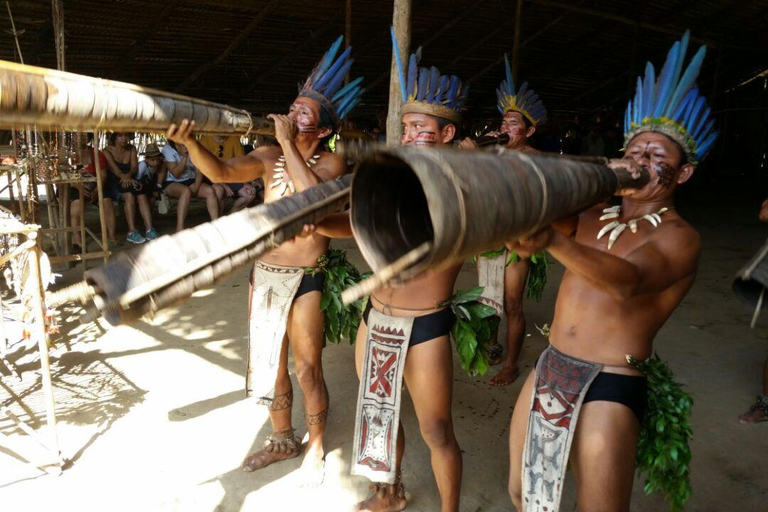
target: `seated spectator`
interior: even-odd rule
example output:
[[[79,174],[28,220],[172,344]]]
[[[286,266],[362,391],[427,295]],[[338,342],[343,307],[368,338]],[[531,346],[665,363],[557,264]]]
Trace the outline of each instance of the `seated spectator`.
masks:
[[[152,208],[162,189],[162,181],[165,176],[166,168],[161,151],[156,144],[148,144],[144,154],[145,159],[139,163],[138,169],[134,183],[129,189],[123,189],[121,197],[124,203],[125,213],[129,231],[127,241],[138,244],[153,240],[159,236],[152,223]],[[136,208],[137,204],[141,216],[144,222],[145,230],[143,235],[136,227]]]
[[[108,164],[107,183],[106,189],[119,200],[123,192],[132,190],[136,183],[136,176],[138,172],[138,154],[136,148],[130,143],[133,138],[133,134],[124,132],[116,132],[109,135],[109,145],[103,150]],[[132,236],[133,240],[129,239],[127,240],[133,243],[142,243],[136,238]],[[131,237],[132,231],[129,225],[129,233],[128,237]]]
[[[110,247],[115,247],[123,245],[116,240],[116,219],[114,207],[114,201],[119,200],[115,190],[108,187],[107,180],[109,172],[107,160],[103,152],[97,151],[98,157],[102,188],[104,217]],[[78,189],[73,187],[70,191],[70,213],[72,226],[79,228],[82,221],[80,214],[80,201],[84,200],[88,203],[95,204],[98,199],[98,194],[95,186],[87,186],[92,184],[87,183],[83,188],[83,198],[81,199]],[[92,146],[92,134],[77,133],[77,153],[78,163],[84,167],[83,172],[95,176],[97,171],[94,162],[94,150]],[[73,253],[82,253],[80,229],[73,233]]]
[[[216,192],[219,203],[219,214],[223,215],[225,205],[224,198],[234,198],[234,204],[228,213],[232,213],[241,210],[254,202],[256,198],[256,190],[252,183],[216,183],[211,185]],[[227,160],[244,154],[244,149],[238,136],[232,136],[226,137],[218,135],[205,135],[200,139],[200,143],[210,152],[215,155],[221,160]]]
[[[207,209],[212,221],[219,217],[219,202],[216,193],[211,186],[202,182],[203,174],[197,171],[190,159],[187,148],[183,145],[169,141],[167,145],[162,148],[162,154],[165,160],[167,172],[165,174],[163,185],[165,193],[170,197],[178,199],[177,210],[177,232],[183,230],[191,198],[195,197],[205,199]]]

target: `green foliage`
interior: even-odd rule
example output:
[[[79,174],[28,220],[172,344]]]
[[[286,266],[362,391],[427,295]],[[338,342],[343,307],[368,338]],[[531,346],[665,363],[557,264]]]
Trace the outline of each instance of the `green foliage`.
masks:
[[[689,469],[691,453],[688,443],[692,436],[691,426],[689,421],[693,400],[674,379],[673,375],[667,364],[656,355],[647,360],[639,361],[627,355],[629,365],[644,373],[648,380],[648,408],[642,424],[638,444],[636,462],[638,473],[646,473],[646,481],[644,489],[646,494],[659,491],[670,506],[670,512],[680,512],[692,494]]]
[[[546,286],[549,263],[546,252],[542,251],[532,255],[530,259],[531,265],[526,284],[526,298],[538,301],[540,300],[544,287]]]
[[[344,338],[349,339],[350,344],[354,343],[359,325],[366,303],[366,299],[361,299],[345,307],[341,300],[341,294],[343,290],[356,284],[370,275],[370,272],[362,275],[346,258],[346,253],[341,250],[330,249],[327,253],[320,258],[316,268],[305,268],[306,272],[313,273],[321,272],[325,273],[323,294],[321,300],[320,309],[325,312],[324,334],[326,342],[338,343]]]
[[[481,303],[477,301],[483,291],[483,287],[476,287],[466,291],[457,291],[444,305],[450,307],[455,316],[455,322],[451,332],[459,356],[462,369],[471,376],[484,375],[490,367],[490,340],[498,327],[499,319],[494,308]]]

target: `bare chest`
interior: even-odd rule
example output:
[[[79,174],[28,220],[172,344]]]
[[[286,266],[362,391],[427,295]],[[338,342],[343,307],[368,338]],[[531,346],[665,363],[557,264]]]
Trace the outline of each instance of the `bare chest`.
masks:
[[[265,191],[265,202],[272,202],[284,197],[288,197],[296,193],[296,188],[285,158],[280,152],[271,158],[265,159],[265,171],[264,175]],[[314,172],[321,155],[314,155],[304,162],[304,163],[310,171]]]

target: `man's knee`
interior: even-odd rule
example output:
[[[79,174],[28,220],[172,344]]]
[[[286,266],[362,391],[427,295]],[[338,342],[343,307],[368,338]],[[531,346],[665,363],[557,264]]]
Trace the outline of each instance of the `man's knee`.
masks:
[[[297,378],[302,388],[306,392],[310,392],[322,386],[323,380],[323,375],[322,368],[319,362],[300,362],[296,361],[296,370]]]
[[[190,200],[192,196],[192,192],[190,188],[188,187],[183,187],[179,192],[179,200],[189,201]]]
[[[133,193],[127,192],[123,192],[121,198],[124,203],[129,204],[133,204],[135,200],[135,197]]]
[[[420,422],[420,429],[423,439],[431,449],[437,449],[449,447],[456,442],[451,422],[445,419],[433,419]]]

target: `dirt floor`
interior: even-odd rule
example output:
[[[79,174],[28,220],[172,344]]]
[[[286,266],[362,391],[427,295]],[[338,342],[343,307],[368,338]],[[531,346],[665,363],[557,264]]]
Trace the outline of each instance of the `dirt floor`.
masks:
[[[367,494],[368,481],[349,475],[357,383],[351,345],[329,346],[324,353],[324,366],[332,407],[327,436],[327,473],[323,485],[313,491],[298,488],[298,458],[249,475],[238,468],[244,456],[260,445],[269,431],[266,410],[243,397],[247,269],[215,287],[198,293],[182,306],[164,311],[152,319],[110,330],[103,322],[78,323],[76,310],[64,311],[66,344],[59,344],[54,357],[61,450],[72,465],[59,476],[50,476],[22,463],[0,438],[0,511],[95,511],[99,510],[226,511],[303,510],[344,511]],[[702,233],[704,246],[700,274],[693,290],[659,335],[655,346],[694,397],[692,496],[686,511],[768,511],[768,423],[749,427],[738,425],[737,415],[748,407],[760,389],[762,365],[767,353],[768,316],[764,315],[755,330],[749,330],[750,312],[735,300],[730,291],[733,274],[762,245],[768,230],[756,220],[757,201],[736,199],[725,202],[702,190],[694,202],[684,197],[679,209]],[[508,422],[523,379],[502,390],[487,385],[488,376],[477,380],[466,377],[455,364],[454,421],[464,460],[461,511],[512,511],[506,489],[508,469]],[[407,439],[403,478],[410,497],[408,511],[423,512],[440,509],[426,446],[420,438],[411,403],[406,399],[402,413]],[[549,284],[540,303],[525,303],[528,331],[523,357],[526,373],[547,342],[533,326],[549,323],[562,267],[555,263]],[[641,480],[636,481],[631,510],[637,512],[667,510],[658,496],[644,496]],[[468,288],[476,282],[474,266],[467,264],[456,287]],[[302,436],[305,432],[302,407],[294,407],[294,423]],[[18,431],[6,422],[0,424],[0,433],[21,441]],[[562,511],[574,509],[573,486],[567,487]],[[80,270],[71,270],[59,280],[63,285],[79,278]],[[161,232],[168,233],[173,221],[160,221]],[[351,249],[352,260],[362,265],[358,251]],[[196,218],[204,221],[204,214],[197,208]],[[296,386],[297,405],[302,395]],[[353,248],[348,240],[339,246]]]

